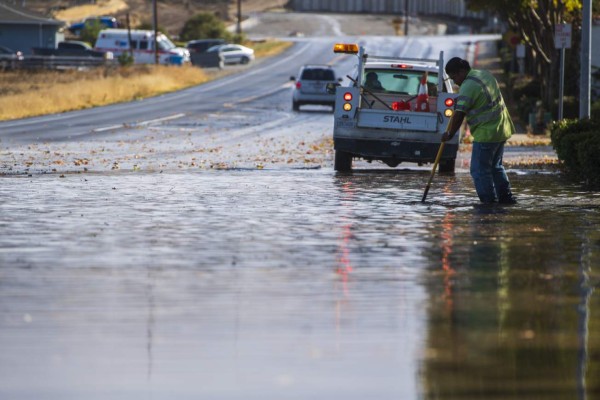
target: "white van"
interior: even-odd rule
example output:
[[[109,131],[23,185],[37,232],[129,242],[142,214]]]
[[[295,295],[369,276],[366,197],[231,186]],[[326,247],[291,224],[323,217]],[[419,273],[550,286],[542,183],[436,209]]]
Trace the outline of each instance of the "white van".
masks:
[[[155,63],[154,40],[154,31],[148,30],[131,30],[129,34],[127,29],[105,29],[100,31],[96,41],[94,49],[98,51],[111,52],[117,57],[126,52],[132,50],[135,64],[151,64]],[[176,47],[164,34],[160,33],[157,38],[157,43],[159,59],[159,64],[172,64],[179,65],[190,62],[190,51],[184,48]]]

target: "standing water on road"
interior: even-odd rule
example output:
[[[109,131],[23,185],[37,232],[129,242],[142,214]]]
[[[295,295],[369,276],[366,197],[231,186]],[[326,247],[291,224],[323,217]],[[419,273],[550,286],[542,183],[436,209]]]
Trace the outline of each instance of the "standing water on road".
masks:
[[[511,178],[520,204],[506,207],[479,206],[469,175],[436,176],[426,203],[420,202],[429,171],[364,171],[342,176],[329,170],[232,170],[177,173],[66,174],[0,178],[0,399],[445,399],[600,399],[600,301],[594,289],[600,284],[600,196],[563,183],[556,174],[525,174]]]

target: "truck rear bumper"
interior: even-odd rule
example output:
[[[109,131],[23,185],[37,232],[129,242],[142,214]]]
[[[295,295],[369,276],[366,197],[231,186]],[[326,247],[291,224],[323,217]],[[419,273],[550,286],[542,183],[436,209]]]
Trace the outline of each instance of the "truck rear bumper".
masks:
[[[421,142],[397,140],[372,140],[341,138],[334,138],[334,146],[335,150],[350,153],[355,157],[359,157],[369,160],[394,160],[400,162],[407,162],[426,163],[435,161],[435,158],[439,149],[440,143]],[[442,159],[456,159],[458,148],[458,144],[448,142],[444,147]]]

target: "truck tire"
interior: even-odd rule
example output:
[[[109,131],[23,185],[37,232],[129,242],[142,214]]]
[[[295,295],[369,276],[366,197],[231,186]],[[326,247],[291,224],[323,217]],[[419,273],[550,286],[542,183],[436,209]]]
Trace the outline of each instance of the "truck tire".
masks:
[[[448,159],[444,160],[440,160],[439,167],[439,172],[442,173],[454,173],[455,171],[455,159]]]
[[[292,107],[293,111],[299,111],[300,104],[298,102],[294,101],[293,102]]]
[[[337,150],[335,152],[334,165],[334,169],[339,172],[350,172],[352,169],[352,160],[353,158],[351,153],[344,152]]]

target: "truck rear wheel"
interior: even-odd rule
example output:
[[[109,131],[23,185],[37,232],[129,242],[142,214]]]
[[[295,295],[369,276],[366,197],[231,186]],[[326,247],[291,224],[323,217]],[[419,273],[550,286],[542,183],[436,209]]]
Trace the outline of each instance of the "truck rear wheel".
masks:
[[[341,172],[348,172],[352,170],[352,160],[353,158],[351,153],[335,150],[334,167],[335,170]]]
[[[439,172],[442,173],[454,173],[455,171],[455,159],[448,159],[444,160],[440,160],[439,167]]]

